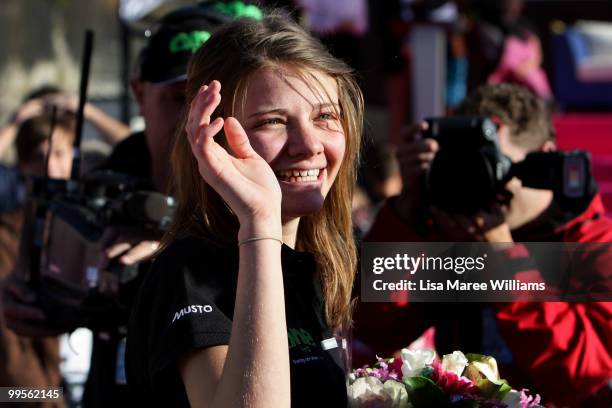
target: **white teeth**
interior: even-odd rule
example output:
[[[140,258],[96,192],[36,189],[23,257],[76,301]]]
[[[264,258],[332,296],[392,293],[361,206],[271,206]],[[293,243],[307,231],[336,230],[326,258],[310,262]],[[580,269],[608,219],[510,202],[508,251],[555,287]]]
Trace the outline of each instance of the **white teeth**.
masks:
[[[316,181],[320,173],[320,169],[311,169],[307,170],[286,170],[278,171],[277,174],[280,178],[290,182],[305,182]]]

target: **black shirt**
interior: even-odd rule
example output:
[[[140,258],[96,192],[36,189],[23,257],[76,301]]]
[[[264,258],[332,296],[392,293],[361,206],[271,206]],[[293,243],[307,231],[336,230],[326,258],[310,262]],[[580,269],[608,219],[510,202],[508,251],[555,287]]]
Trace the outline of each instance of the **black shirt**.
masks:
[[[222,248],[209,241],[193,238],[174,242],[158,256],[146,277],[134,305],[129,325],[126,355],[126,370],[128,385],[140,395],[142,406],[189,406],[177,363],[178,357],[193,349],[229,344],[236,291],[238,267],[238,250]],[[289,346],[292,407],[347,407],[345,373],[342,362],[341,346],[325,322],[321,289],[315,274],[315,262],[312,254],[297,252],[283,245],[282,261]]]

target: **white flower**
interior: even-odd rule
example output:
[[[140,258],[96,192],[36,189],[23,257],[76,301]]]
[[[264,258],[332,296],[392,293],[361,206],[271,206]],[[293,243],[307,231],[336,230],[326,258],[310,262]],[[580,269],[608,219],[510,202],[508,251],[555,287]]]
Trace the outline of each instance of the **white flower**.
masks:
[[[496,360],[490,356],[483,356],[477,361],[472,361],[469,365],[474,367],[478,372],[488,380],[497,384],[497,383],[501,381],[497,364]]]
[[[413,408],[409,400],[407,391],[405,385],[397,381],[389,380],[382,385],[388,394],[392,396],[393,400],[393,407],[402,408]]]
[[[402,373],[404,378],[413,377],[420,374],[421,370],[427,366],[432,364],[435,357],[435,352],[430,349],[410,350],[406,349],[402,349],[401,354],[403,363],[402,366]]]
[[[360,377],[355,380],[355,382],[348,387],[348,395],[350,407],[355,408],[411,408],[405,387],[402,383],[391,380],[387,381],[383,384],[380,380],[374,377]]]
[[[461,376],[465,368],[468,364],[468,361],[465,355],[460,351],[455,351],[451,354],[443,355],[442,364],[442,368],[446,371],[452,372],[458,376]]]

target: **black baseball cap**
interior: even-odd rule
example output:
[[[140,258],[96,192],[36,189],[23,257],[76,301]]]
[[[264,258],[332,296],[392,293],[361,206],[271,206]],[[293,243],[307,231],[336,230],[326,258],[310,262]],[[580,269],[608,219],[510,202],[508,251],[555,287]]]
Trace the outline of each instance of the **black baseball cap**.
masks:
[[[187,66],[191,57],[219,26],[226,22],[239,18],[250,18],[259,19],[263,18],[263,13],[257,5],[241,1],[205,1],[194,5],[177,9],[162,17],[144,49],[140,61],[140,79],[146,81],[157,84],[169,84],[186,79]]]

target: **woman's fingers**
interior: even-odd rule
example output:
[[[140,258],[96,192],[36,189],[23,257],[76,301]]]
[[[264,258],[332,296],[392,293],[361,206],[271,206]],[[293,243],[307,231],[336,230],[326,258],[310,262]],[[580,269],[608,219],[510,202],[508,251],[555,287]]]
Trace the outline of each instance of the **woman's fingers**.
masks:
[[[250,143],[247,135],[240,123],[234,117],[228,117],[226,120],[224,125],[226,138],[229,146],[237,158],[247,158],[255,156],[256,154]]]
[[[220,91],[221,87],[220,83],[217,81],[212,81],[209,85],[205,85],[201,87],[198,93],[191,103],[188,118],[186,124],[186,132],[191,143],[192,142],[199,140],[202,131],[206,129],[210,124],[210,119],[212,114],[219,104],[221,99]]]
[[[214,141],[214,136],[223,128],[224,124],[224,118],[219,117],[214,120],[208,126],[203,126],[199,133],[198,139],[191,140],[192,146],[196,151],[201,153],[203,146],[207,146]]]
[[[203,97],[202,108],[202,112],[199,118],[198,125],[200,128],[209,124],[210,122],[210,118],[214,111],[220,103],[221,97],[220,92],[221,86],[219,81],[212,81],[208,88],[204,92]]]
[[[207,85],[203,85],[199,90],[197,95],[193,99],[190,104],[187,122],[186,121],[185,129],[190,141],[195,138],[195,136],[197,133],[198,114],[202,109],[201,105],[202,105],[205,99],[205,95],[204,94],[208,87]]]

